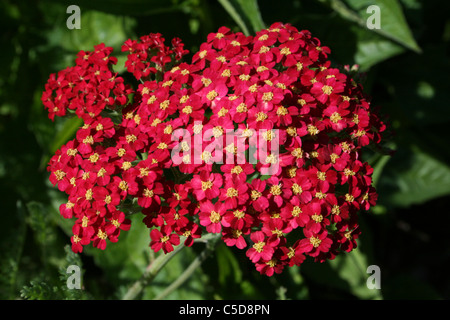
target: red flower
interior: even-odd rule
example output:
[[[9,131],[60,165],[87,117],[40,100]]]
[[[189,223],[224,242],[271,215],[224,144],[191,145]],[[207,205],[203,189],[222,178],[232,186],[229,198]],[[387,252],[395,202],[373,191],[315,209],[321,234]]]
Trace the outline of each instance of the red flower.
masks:
[[[71,238],[72,247],[72,251],[76,253],[82,252],[83,248],[84,245],[88,245],[91,241],[92,234],[92,230],[90,229],[83,229],[80,224],[75,224],[72,228],[73,235]]]
[[[216,202],[214,205],[211,201],[207,200],[200,204],[200,210],[199,217],[201,225],[206,227],[206,230],[211,233],[219,233],[222,227],[221,223],[222,217],[225,213],[226,209],[225,205],[221,202]]]
[[[289,247],[285,246],[283,246],[280,248],[284,254],[282,258],[283,260],[287,260],[290,267],[295,266],[293,265],[299,266],[305,261],[306,257],[302,252],[300,248],[299,249],[300,241],[301,240],[297,240],[294,244],[294,245]]]
[[[300,251],[310,256],[314,257],[318,256],[322,252],[327,252],[330,248],[333,242],[328,236],[328,232],[325,230],[318,234],[308,230],[309,229],[304,229],[304,234],[307,238],[300,240],[298,248]]]
[[[258,271],[262,274],[266,275],[267,276],[273,276],[274,274],[278,274],[282,272],[286,263],[282,260],[282,256],[283,254],[281,250],[278,250],[271,259],[267,261],[263,260],[258,261],[260,262],[255,263],[256,269]]]
[[[120,230],[126,231],[130,230],[131,224],[131,220],[127,219],[126,218],[124,213],[120,211],[116,210],[111,214],[109,221],[105,227],[106,232],[109,234],[117,234],[117,237],[120,232]]]
[[[162,249],[165,254],[174,250],[173,246],[176,246],[180,244],[180,239],[177,234],[173,233],[171,227],[167,225],[165,225],[160,228],[160,230],[154,228],[150,233],[151,240],[150,247],[156,252]]]
[[[266,182],[263,180],[257,179],[253,179],[250,185],[250,198],[252,202],[252,206],[258,211],[261,212],[266,209],[267,209],[269,205],[269,201],[268,200],[264,194],[266,189]]]
[[[155,251],[172,252],[185,236],[184,245],[190,246],[205,232],[218,234],[226,245],[243,249],[261,274],[271,276],[282,271],[285,266],[300,266],[308,256],[319,262],[334,258],[337,254],[355,249],[360,231],[358,220],[359,210],[367,210],[376,203],[377,194],[372,184],[373,168],[360,160],[363,146],[380,144],[386,127],[358,84],[337,68],[332,68],[327,56],[331,51],[307,30],[298,30],[290,24],[276,23],[252,37],[223,27],[209,35],[189,63],[180,60],[188,53],[180,39],[174,38],[167,46],[161,34],[150,34],[124,43],[121,50],[127,54],[125,67],[138,84],[128,85],[129,77],[121,78],[113,69],[118,60],[111,55],[113,49],[102,44],[94,47],[94,51],[79,51],[74,66],[50,75],[41,98],[50,119],[70,113],[82,119],[83,123],[72,140],[55,152],[48,164],[49,182],[68,195],[68,201],[60,206],[60,214],[65,218],[74,218],[72,250],[79,253],[87,243],[104,250],[108,241],[117,242],[120,232],[131,229],[127,214],[142,210],[144,224],[150,229],[150,247]],[[302,232],[306,238],[298,239]]]
[[[239,249],[244,249],[247,245],[244,235],[249,233],[250,231],[248,228],[243,230],[241,229],[236,229],[229,227],[224,227],[222,233],[222,239],[227,246],[235,246]]]
[[[230,227],[234,229],[241,230],[248,228],[252,226],[254,222],[254,218],[248,211],[246,207],[239,207],[231,211],[227,211],[222,218],[221,223],[224,227]]]
[[[185,242],[184,240],[184,245],[189,247],[193,245],[195,239],[197,238],[201,238],[202,232],[202,230],[197,223],[189,222],[186,226],[177,231],[178,234],[183,236],[186,237]]]
[[[227,209],[234,209],[239,205],[243,205],[248,200],[249,196],[247,192],[248,188],[247,184],[240,181],[236,178],[231,178],[233,179],[226,180],[224,187],[220,190],[219,201],[223,202]]]
[[[246,254],[253,263],[257,262],[261,259],[268,261],[271,259],[277,247],[280,242],[279,238],[275,236],[268,237],[261,231],[256,231],[251,234],[250,238],[254,244],[251,248],[247,250]]]
[[[190,182],[190,186],[193,190],[193,193],[198,201],[205,199],[211,200],[219,196],[219,189],[222,185],[223,180],[221,175],[213,173],[210,174],[206,171],[202,171],[199,175],[195,175]]]

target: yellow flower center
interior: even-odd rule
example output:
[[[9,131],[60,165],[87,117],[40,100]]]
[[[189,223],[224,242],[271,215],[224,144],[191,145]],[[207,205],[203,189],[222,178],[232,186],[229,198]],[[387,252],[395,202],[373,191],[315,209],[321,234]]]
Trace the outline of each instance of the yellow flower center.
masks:
[[[218,95],[218,93],[214,90],[213,90],[209,92],[206,97],[207,97],[208,100],[213,101]]]
[[[210,221],[213,223],[218,223],[220,221],[221,217],[219,213],[215,211],[212,211],[210,217]]]
[[[332,214],[339,215],[340,213],[340,207],[337,205],[333,205],[331,212]]]
[[[278,107],[277,111],[277,115],[282,116],[284,116],[288,114],[288,112],[287,108],[286,108],[282,106],[281,106],[279,107]]]
[[[135,135],[131,134],[132,135],[126,135],[126,139],[127,143],[131,143],[136,141],[137,139],[137,137]]]
[[[126,150],[123,148],[119,148],[117,152],[117,155],[120,157],[124,156],[126,154]]]
[[[291,53],[291,52],[289,48],[287,47],[285,47],[281,49],[280,52],[281,54],[286,55],[292,54]]]
[[[333,89],[331,86],[326,85],[325,84],[322,88],[323,93],[327,95],[330,95],[332,93]]]
[[[262,252],[266,243],[262,241],[260,241],[256,243],[253,246],[253,247],[258,253]]]
[[[97,237],[103,240],[107,239],[107,233],[102,231],[102,230],[99,229],[97,235]]]
[[[281,186],[279,185],[272,185],[270,189],[270,193],[275,196],[281,195],[282,191],[281,193]]]
[[[303,154],[303,150],[301,148],[298,148],[294,149],[291,153],[291,155],[297,158],[297,159],[302,158]]]
[[[258,112],[256,115],[256,121],[260,121],[258,122],[266,120],[268,117],[268,115],[266,113],[262,112]]]
[[[112,221],[111,219],[111,223],[117,228],[119,228],[121,224],[117,219],[113,219]]]
[[[83,216],[82,221],[82,227],[85,228],[88,226],[89,222],[89,218],[87,216]]]
[[[310,125],[307,126],[307,129],[310,135],[316,135],[320,132],[316,126],[310,124]]]
[[[234,188],[231,187],[227,189],[227,194],[226,192],[227,197],[234,197],[238,196],[238,191]]]
[[[301,194],[303,191],[301,186],[296,183],[295,182],[292,186],[293,193],[296,195]]]
[[[337,112],[335,112],[330,116],[330,120],[334,123],[336,124],[337,123],[342,119],[341,115]]]
[[[241,219],[245,217],[245,212],[241,210],[235,210],[233,213],[234,217],[238,218],[236,219]]]
[[[272,92],[264,92],[262,98],[263,101],[268,102],[272,100],[274,95],[273,94]]]
[[[204,191],[211,188],[213,185],[213,183],[212,182],[208,180],[209,181],[202,181],[202,190]]]
[[[237,112],[241,113],[249,111],[248,110],[247,105],[244,103],[242,103],[238,105],[236,109],[237,111]]]
[[[322,181],[325,181],[326,179],[326,173],[324,172],[318,171],[317,174],[317,178]]]
[[[319,238],[315,237],[311,237],[310,239],[310,243],[316,248],[320,246],[321,240]]]
[[[163,110],[167,109],[169,107],[170,103],[170,101],[168,100],[166,100],[161,103],[160,104],[160,109]]]
[[[252,200],[255,201],[262,196],[262,193],[256,190],[252,190],[251,195]]]
[[[77,149],[73,149],[69,148],[67,151],[67,155],[71,156],[75,156],[78,152],[78,151]]]
[[[128,185],[126,181],[122,180],[119,184],[119,188],[124,191],[128,189]]]
[[[242,167],[238,165],[234,167],[231,171],[231,173],[238,174],[242,173],[243,171]]]
[[[56,170],[54,173],[55,176],[58,181],[62,180],[65,177],[66,173],[64,171],[60,170]]]
[[[143,193],[145,197],[149,197],[149,198],[154,196],[154,194],[153,190],[151,190],[147,188],[146,188]]]
[[[291,213],[293,217],[298,217],[301,212],[302,214],[302,211],[300,207],[298,206],[294,206],[294,207]]]
[[[85,194],[86,201],[87,200],[89,201],[92,200],[93,193],[92,189],[88,189]]]

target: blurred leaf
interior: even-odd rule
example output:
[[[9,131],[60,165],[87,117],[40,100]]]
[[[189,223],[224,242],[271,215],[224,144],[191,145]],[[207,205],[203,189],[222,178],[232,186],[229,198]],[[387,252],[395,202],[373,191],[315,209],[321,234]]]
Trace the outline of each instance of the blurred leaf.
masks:
[[[170,285],[179,278],[192,262],[197,257],[199,253],[195,251],[193,247],[189,247],[182,250],[168,262],[168,263],[158,274],[152,282],[147,285],[143,299],[153,299],[157,297]],[[207,277],[200,266],[193,273],[181,286],[167,295],[164,299],[173,300],[194,300],[207,299],[206,295],[208,291],[204,284],[207,283]],[[194,246],[202,246],[199,244],[194,244]]]
[[[379,290],[372,290],[367,287],[367,280],[370,274],[366,272],[369,265],[367,256],[358,247],[349,253],[343,253],[339,255],[333,260],[322,263],[316,263],[309,260],[305,261],[301,267],[302,272],[306,280],[313,281],[314,285],[310,287],[310,292],[311,298],[319,294],[318,299],[343,299],[346,293],[348,298],[369,299],[380,299],[381,297]],[[313,289],[317,289],[316,287],[320,288],[319,293],[315,293]],[[331,289],[336,291],[330,293]]]
[[[66,26],[66,19],[70,16],[66,14],[58,16],[58,21],[55,22],[53,30],[48,35],[49,45],[58,46],[69,52],[77,53],[81,50],[92,51],[95,45],[102,43],[119,50],[124,41],[128,39],[132,33],[132,29],[135,20],[129,17],[109,14],[98,11],[82,11],[80,16],[81,18],[81,29],[68,29]]]
[[[217,264],[218,270],[218,279],[220,283],[224,286],[230,283],[231,280],[234,283],[240,283],[242,280],[242,272],[240,269],[240,267],[235,255],[231,252],[230,248],[223,244],[219,244],[216,249]]]
[[[367,8],[372,5],[378,6],[380,10],[380,23],[381,29],[372,29],[371,31],[375,32],[386,38],[394,41],[411,50],[417,52],[421,52],[421,50],[414,38],[406,20],[401,6],[397,0],[345,0],[345,4],[339,0],[331,0],[333,7],[344,16],[351,17],[362,27],[366,27],[367,20],[373,13],[367,13]],[[357,12],[358,17],[354,16],[354,12]],[[347,8],[348,5],[351,8]]]
[[[17,287],[17,281],[19,270],[19,266],[23,251],[26,239],[25,209],[21,201],[17,201],[17,211],[13,214],[7,214],[3,221],[3,222],[7,227],[2,232],[0,238],[0,250],[1,254],[0,259],[0,263],[1,267],[0,272],[0,299],[4,300],[15,298],[15,291]]]
[[[77,117],[73,117],[66,120],[62,126],[58,131],[56,136],[55,136],[53,141],[51,143],[50,148],[50,152],[53,154],[62,146],[75,136],[75,134],[79,128],[80,128],[83,123],[81,119]]]
[[[410,127],[414,132],[418,127],[431,126],[426,130],[431,133],[445,126],[450,120],[450,110],[447,106],[450,99],[450,92],[448,89],[448,75],[450,72],[450,61],[448,58],[447,47],[443,43],[438,45],[428,45],[424,46],[424,53],[420,55],[410,54],[405,56],[397,61],[387,63],[382,70],[379,70],[378,81],[388,88],[389,99],[386,103],[384,113],[388,114],[390,118],[398,120],[403,128]],[[437,136],[443,136],[439,133]]]
[[[309,298],[309,293],[308,286],[301,274],[301,267],[294,266],[289,268],[289,282],[286,289],[286,297],[298,300],[303,300]]]
[[[49,244],[55,240],[55,231],[51,222],[51,216],[42,203],[34,201],[30,201],[26,206],[29,213],[27,222],[31,228],[34,232],[35,240],[40,246],[43,252],[44,258],[48,258],[46,255]]]
[[[80,256],[72,252],[69,245],[66,245],[65,250],[66,254],[65,261],[60,265],[59,270],[60,277],[52,281],[42,275],[37,277],[30,281],[29,285],[25,285],[20,291],[20,295],[23,299],[30,300],[78,300],[91,298],[83,288],[79,289],[69,289],[67,286],[67,280],[71,275],[71,273],[67,273],[68,266],[75,265],[82,269],[82,262]]]
[[[450,194],[450,167],[434,158],[416,147],[399,152],[389,161],[379,182],[378,189],[383,195],[379,198],[385,203],[395,206],[407,207],[413,204],[419,204],[434,198]]]
[[[30,300],[57,300],[61,299],[60,293],[57,287],[51,286],[47,282],[38,280],[32,280],[28,286],[24,286],[21,290],[20,295],[23,299]]]
[[[249,35],[253,32],[257,32],[265,28],[258,5],[257,0],[218,0],[221,4],[238,25],[242,31],[245,35]]]
[[[117,15],[141,15],[145,16],[150,15],[157,15],[163,13],[172,12],[178,10],[182,7],[183,1],[173,0],[97,0],[93,1],[89,0],[77,0],[76,2],[69,0],[49,0],[52,2],[56,2],[61,3],[67,6],[75,4],[80,7],[82,14],[84,10],[91,9],[105,12]]]
[[[380,299],[382,298],[380,290],[374,289],[369,289],[367,286],[367,280],[370,275],[367,271],[369,264],[366,256],[358,247],[351,252],[339,255],[333,260],[329,261],[331,268],[335,270],[339,276],[339,278],[347,282],[349,285],[350,292],[360,299]]]
[[[357,49],[354,58],[356,64],[360,65],[362,72],[377,64],[401,53],[405,51],[404,47],[401,46],[375,33],[372,33],[364,29],[354,27],[353,30],[357,37]]]
[[[130,231],[122,231],[119,237],[119,241],[115,243],[108,242],[106,250],[102,250],[92,247],[92,245],[85,247],[86,254],[92,256],[97,266],[103,269],[106,275],[111,281],[119,283],[126,281],[136,280],[140,278],[149,262],[149,246],[150,238],[148,229],[142,221],[142,216],[135,214],[129,217],[132,221]]]

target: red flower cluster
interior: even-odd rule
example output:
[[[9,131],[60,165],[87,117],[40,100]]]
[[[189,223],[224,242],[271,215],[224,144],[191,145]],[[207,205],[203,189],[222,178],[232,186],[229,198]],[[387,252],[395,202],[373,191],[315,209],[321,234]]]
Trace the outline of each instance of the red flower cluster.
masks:
[[[104,249],[107,240],[116,241],[121,230],[128,230],[130,226],[124,214],[139,210],[144,214],[144,222],[150,229],[151,249],[169,252],[184,238],[184,244],[189,246],[204,233],[219,233],[227,245],[247,250],[247,255],[261,273],[270,276],[288,266],[299,265],[309,256],[320,262],[356,248],[359,233],[358,212],[375,204],[377,195],[371,184],[372,167],[360,160],[360,150],[369,144],[379,144],[385,126],[372,109],[361,87],[350,76],[331,66],[327,58],[330,51],[306,30],[300,31],[288,24],[277,23],[251,37],[224,27],[210,35],[193,56],[190,64],[180,60],[187,53],[179,39],[173,39],[171,48],[166,47],[160,34],[152,34],[137,41],[128,40],[122,49],[129,52],[126,67],[141,83],[133,90],[111,71],[110,48],[98,47],[94,53],[80,53],[76,66],[50,78],[42,99],[52,117],[66,114],[66,109],[74,110],[85,122],[75,138],[60,149],[49,163],[50,180],[69,195],[69,201],[59,209],[64,218],[77,218],[73,230],[73,251],[80,252],[86,243]],[[268,176],[267,169],[275,163],[278,168]],[[256,151],[251,151],[254,137],[258,141]],[[237,132],[231,141],[227,138],[230,131]],[[252,156],[257,162],[241,161]],[[114,112],[121,112],[119,121],[114,116]]]

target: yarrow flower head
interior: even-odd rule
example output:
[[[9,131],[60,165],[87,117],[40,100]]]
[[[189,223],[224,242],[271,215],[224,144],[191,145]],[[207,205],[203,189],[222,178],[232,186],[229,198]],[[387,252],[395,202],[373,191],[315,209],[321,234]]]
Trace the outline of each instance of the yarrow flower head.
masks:
[[[153,34],[125,42],[121,51],[129,53],[124,66],[134,80],[128,83],[112,69],[118,60],[111,56],[112,49],[99,44],[92,52],[80,51],[73,66],[50,76],[41,99],[52,120],[57,116],[79,116],[84,122],[73,139],[60,148],[49,162],[50,181],[68,195],[68,201],[60,206],[61,216],[73,220],[72,250],[79,253],[89,244],[104,250],[109,242],[116,242],[121,232],[131,229],[128,215],[141,211],[145,225],[150,229],[149,246],[156,251],[170,252],[178,245],[190,246],[205,233],[218,234],[227,245],[243,249],[258,271],[269,276],[281,272],[287,266],[300,265],[308,257],[321,262],[354,249],[359,235],[358,214],[376,204],[377,194],[372,184],[372,168],[360,158],[363,148],[381,143],[386,126],[372,107],[369,99],[348,72],[332,67],[328,57],[331,51],[307,30],[299,30],[290,24],[276,23],[250,37],[224,27],[209,35],[189,63],[183,60],[188,53],[180,39],[176,38],[167,47],[161,34]]]

